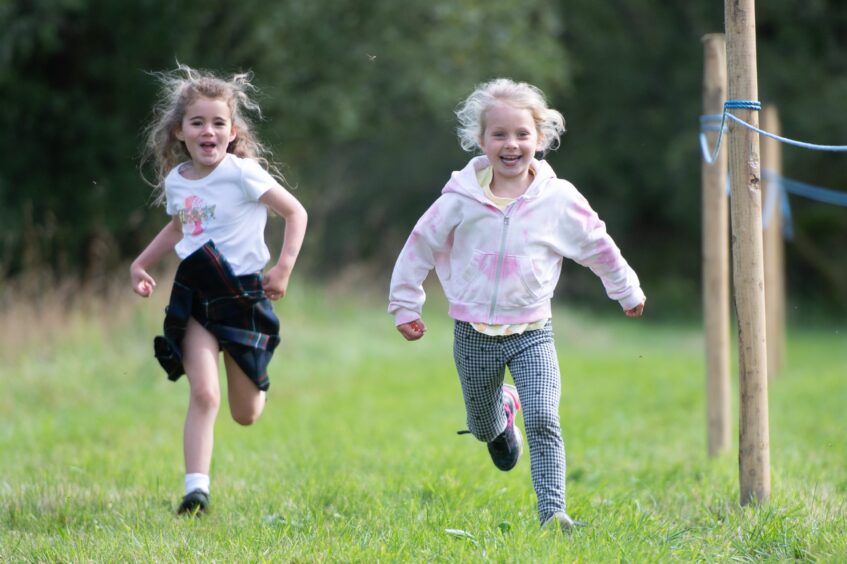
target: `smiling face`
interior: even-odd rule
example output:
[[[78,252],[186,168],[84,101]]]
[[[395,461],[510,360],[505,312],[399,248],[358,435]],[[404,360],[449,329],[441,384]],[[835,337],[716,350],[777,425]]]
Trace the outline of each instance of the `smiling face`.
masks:
[[[480,138],[480,146],[493,167],[494,183],[501,182],[529,181],[529,166],[535,154],[540,148],[540,137],[531,110],[516,108],[505,102],[499,101],[489,107],[485,113],[485,128]]]
[[[175,136],[184,143],[191,158],[193,169],[190,174],[195,178],[202,178],[211,172],[226,156],[228,146],[236,137],[236,130],[232,123],[232,112],[224,99],[199,97],[186,107],[185,114],[180,125],[175,132]]]

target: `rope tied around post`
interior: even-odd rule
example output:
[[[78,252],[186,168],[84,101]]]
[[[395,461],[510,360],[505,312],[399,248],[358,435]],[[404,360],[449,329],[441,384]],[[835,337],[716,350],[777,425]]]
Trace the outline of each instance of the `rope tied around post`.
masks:
[[[709,165],[713,165],[720,150],[723,134],[727,131],[726,122],[728,118],[762,135],[780,142],[812,150],[839,152],[847,152],[847,145],[821,145],[798,141],[770,133],[748,123],[728,111],[734,109],[746,109],[760,112],[762,108],[761,102],[753,100],[727,100],[724,104],[723,114],[709,114],[700,116],[700,143],[704,160]],[[775,174],[771,171],[765,170],[762,177],[776,185],[776,190],[771,192],[765,203],[763,211],[763,227],[767,227],[774,210],[777,206],[777,197],[783,214],[788,220],[783,226],[784,237],[790,240],[792,236],[790,205],[786,194],[792,193],[808,199],[839,206],[847,206],[847,194],[806,184]],[[706,132],[717,131],[718,135],[713,152],[709,152]],[[727,195],[730,191],[729,178],[727,178]]]
[[[700,119],[701,125],[700,142],[704,160],[710,165],[714,163],[719,153],[723,135],[726,131],[726,120],[727,116],[753,129],[756,129],[728,112],[731,109],[748,109],[756,111],[761,111],[761,102],[753,100],[727,100],[724,104],[724,110],[722,114],[703,115]],[[708,141],[706,138],[705,131],[718,131],[718,135],[713,152],[708,151]],[[720,125],[713,125],[716,121],[720,121]]]
[[[811,150],[838,152],[847,152],[847,145],[828,145],[816,144],[799,141],[773,134],[752,125],[729,112],[730,109],[747,109],[761,112],[761,102],[752,100],[727,100],[724,104],[724,112],[720,115],[703,115],[700,119],[701,124],[700,143],[704,160],[710,165],[714,163],[717,157],[726,128],[726,122],[728,118],[760,134],[783,143]],[[708,142],[705,135],[705,131],[719,131],[713,152],[708,150]],[[720,127],[713,124],[720,119]]]
[[[750,100],[727,100],[724,105],[724,113],[727,114],[726,110],[731,109],[748,109],[756,111],[761,111],[762,106],[760,101]]]

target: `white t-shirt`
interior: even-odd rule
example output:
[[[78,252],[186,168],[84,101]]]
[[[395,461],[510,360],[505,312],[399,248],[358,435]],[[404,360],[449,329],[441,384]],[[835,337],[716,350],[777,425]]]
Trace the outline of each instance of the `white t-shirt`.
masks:
[[[231,265],[236,276],[260,272],[271,256],[264,240],[264,231],[267,219],[267,208],[257,200],[268,190],[277,184],[276,180],[254,160],[241,158],[228,153],[214,170],[203,178],[194,180],[183,177],[179,172],[181,164],[171,170],[165,180],[166,208],[169,215],[178,217],[182,225],[184,238],[176,245],[175,251],[182,260],[211,240]]]

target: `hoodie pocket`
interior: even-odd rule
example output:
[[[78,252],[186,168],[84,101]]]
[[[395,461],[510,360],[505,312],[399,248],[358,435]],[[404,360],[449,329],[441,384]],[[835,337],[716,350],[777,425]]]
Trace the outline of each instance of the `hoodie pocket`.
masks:
[[[458,281],[457,295],[459,302],[466,304],[489,305],[492,299],[495,283],[497,260],[497,254],[476,250],[470,260],[465,266],[461,276]]]
[[[498,306],[503,307],[523,307],[537,303],[542,289],[542,285],[534,271],[532,257],[521,255],[508,255],[503,258],[498,296]]]
[[[459,300],[463,303],[472,304],[491,305],[496,290],[497,305],[503,307],[520,307],[537,303],[542,290],[542,285],[534,271],[531,257],[522,255],[507,255],[503,257],[498,280],[498,254],[476,251],[464,271],[461,279],[463,287],[459,293]]]

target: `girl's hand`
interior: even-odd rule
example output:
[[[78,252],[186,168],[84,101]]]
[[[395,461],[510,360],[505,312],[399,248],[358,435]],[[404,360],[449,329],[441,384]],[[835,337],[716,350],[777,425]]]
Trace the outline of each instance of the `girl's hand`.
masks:
[[[278,261],[266,274],[263,281],[263,287],[268,298],[274,301],[284,297],[292,270],[300,251],[304,237],[308,218],[305,210],[298,200],[281,186],[276,185],[260,197],[259,201],[270,208],[285,220],[284,236],[283,243]]]
[[[173,251],[176,245],[183,238],[181,223],[176,216],[166,224],[144,250],[133,262],[130,267],[130,273],[133,292],[145,298],[151,296],[156,286],[156,282],[146,269],[154,266],[166,255]]]
[[[291,271],[278,264],[266,272],[263,278],[263,288],[268,298],[275,301],[284,297],[286,293]]]
[[[132,283],[132,288],[135,293],[145,298],[151,296],[156,285],[155,280],[141,267],[134,264],[130,267],[130,272]]]
[[[645,303],[646,302],[642,302],[642,303],[631,309],[625,311],[626,317],[639,317],[642,315]]]
[[[397,330],[401,333],[406,340],[413,341],[420,339],[426,331],[426,327],[421,318],[413,321],[406,323],[397,326]]]

